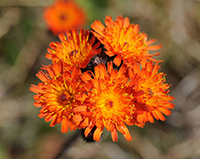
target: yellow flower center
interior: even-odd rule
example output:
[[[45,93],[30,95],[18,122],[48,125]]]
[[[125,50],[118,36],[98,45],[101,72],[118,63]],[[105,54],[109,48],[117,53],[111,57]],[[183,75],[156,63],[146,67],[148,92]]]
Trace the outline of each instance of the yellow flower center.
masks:
[[[65,92],[64,92],[62,93],[58,96],[58,98],[59,102],[63,104],[63,105],[67,105],[67,104],[71,103],[72,99],[72,97],[69,93]]]
[[[58,96],[58,103],[60,103],[63,107],[67,107],[71,104],[73,100],[73,96],[69,93],[65,91],[66,92],[64,92],[59,95]]]
[[[94,100],[96,101],[96,107],[94,107],[95,111],[94,110],[95,114],[99,114],[101,116],[106,119],[111,118],[112,118],[113,115],[121,116],[123,113],[123,106],[122,102],[124,101],[120,101],[119,96],[120,95],[112,91],[108,91],[108,92],[101,93],[98,97],[97,95]]]
[[[60,56],[65,60],[63,61],[71,65],[74,64],[78,64],[84,62],[87,57],[87,56],[90,52],[92,48],[92,47],[88,42],[88,40],[89,36],[85,37],[78,37],[81,39],[75,39],[74,37],[73,41],[69,41],[72,43],[63,43],[63,52]],[[73,36],[75,36],[74,34]]]

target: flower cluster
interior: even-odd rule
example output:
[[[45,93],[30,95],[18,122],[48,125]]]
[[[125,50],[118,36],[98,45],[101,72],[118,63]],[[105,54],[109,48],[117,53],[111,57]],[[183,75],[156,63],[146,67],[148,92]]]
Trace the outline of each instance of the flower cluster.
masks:
[[[36,94],[34,98],[36,102],[33,104],[37,107],[41,107],[39,117],[44,118],[46,122],[51,121],[50,126],[61,123],[61,130],[63,133],[69,131],[67,130],[84,129],[85,138],[92,132],[93,140],[100,141],[101,136],[104,128],[111,132],[112,141],[118,141],[118,132],[122,133],[129,142],[132,138],[126,125],[132,126],[135,125],[142,127],[148,122],[154,123],[154,119],[165,121],[164,115],[170,116],[171,112],[170,109],[174,109],[173,97],[169,95],[169,86],[165,81],[165,74],[158,71],[160,67],[157,63],[162,61],[151,58],[159,53],[152,55],[148,51],[160,49],[161,45],[149,45],[154,43],[156,39],[148,40],[147,35],[139,31],[139,25],[135,24],[130,24],[129,19],[118,16],[115,22],[109,15],[105,21],[105,26],[99,21],[95,21],[91,26],[92,30],[90,31],[83,29],[68,31],[65,33],[59,34],[60,42],[52,42],[45,57],[52,60],[52,64],[47,66],[43,66],[36,76],[42,81],[37,85],[32,85],[30,90]]]

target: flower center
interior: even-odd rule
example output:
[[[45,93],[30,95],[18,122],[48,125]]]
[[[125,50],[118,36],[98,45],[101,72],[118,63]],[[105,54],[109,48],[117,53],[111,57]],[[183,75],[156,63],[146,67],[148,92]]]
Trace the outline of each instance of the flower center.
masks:
[[[151,98],[154,94],[154,93],[151,88],[149,88],[147,89],[147,93]]]
[[[60,18],[62,21],[66,21],[67,20],[67,16],[65,14],[61,14],[60,17]]]
[[[113,101],[108,101],[108,105],[111,109],[113,106]]]
[[[60,96],[60,99],[63,103],[66,99],[67,101],[67,97],[66,94],[62,93]]]
[[[64,92],[58,96],[58,102],[62,104],[63,106],[64,107],[72,103],[72,97],[69,93],[65,92]]]
[[[72,56],[77,54],[79,52],[76,50],[74,50],[70,52],[69,55]]]

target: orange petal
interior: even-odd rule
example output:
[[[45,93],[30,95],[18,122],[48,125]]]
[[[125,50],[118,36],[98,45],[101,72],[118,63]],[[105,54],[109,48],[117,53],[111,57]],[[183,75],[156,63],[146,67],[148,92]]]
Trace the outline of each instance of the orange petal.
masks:
[[[95,20],[93,24],[91,24],[91,28],[96,32],[102,36],[103,36],[103,32],[101,31],[103,31],[105,27],[99,20]],[[95,33],[93,31],[90,32]]]
[[[64,33],[60,33],[58,36],[61,42],[62,41],[66,41],[67,40],[65,34]]]
[[[110,16],[106,16],[105,22],[106,26],[111,25],[109,24],[113,23],[112,17]]]
[[[119,66],[121,64],[121,60],[120,56],[116,56],[114,59],[114,61],[113,61],[115,65]]]
[[[38,93],[42,91],[43,90],[39,87],[35,85],[31,84],[31,86],[29,90],[35,93]]]
[[[74,123],[78,126],[82,120],[83,120],[81,115],[79,114],[78,114],[74,116],[73,119]]]
[[[50,54],[46,54],[45,56],[46,58],[51,60],[54,56],[55,55]]]
[[[93,140],[98,141],[100,141],[101,133],[102,135],[103,130],[101,130],[98,128],[97,127],[93,135]]]
[[[53,66],[55,74],[55,75],[59,75],[60,73],[63,74],[63,63],[61,61],[59,65],[59,63],[54,64]]]
[[[42,107],[42,103],[39,102],[35,102],[34,105],[36,107]]]
[[[71,122],[69,122],[70,131],[73,131],[77,129],[75,128],[77,128],[75,124]]]
[[[112,140],[115,142],[119,141],[118,140],[118,135],[116,127],[111,133]]]
[[[72,110],[76,113],[79,112],[87,111],[86,110],[86,106],[77,106],[77,107]]]
[[[47,81],[49,78],[41,71],[40,71],[35,75],[43,82]]]
[[[95,66],[94,70],[96,78],[98,79],[100,77],[99,66],[98,64],[97,66]]]
[[[90,126],[86,128],[84,132],[85,137],[87,137],[89,133],[90,133],[94,126]]]
[[[103,79],[106,75],[107,77],[107,72],[106,68],[104,64],[100,64],[99,67],[99,71],[101,75],[101,79]]]
[[[74,67],[72,73],[72,78],[78,77],[76,76],[79,75],[80,71],[80,68],[76,67]]]
[[[164,121],[165,119],[164,115],[158,110],[155,111],[155,112],[160,120]]]
[[[80,113],[82,114],[82,115],[86,117],[91,117],[89,116],[93,115],[93,112],[88,112],[84,111]]]
[[[132,137],[129,132],[128,128],[125,126],[123,126],[121,127],[124,132],[123,134],[127,141],[131,141],[132,139]]]
[[[158,109],[164,114],[168,116],[171,114],[171,111],[168,109],[164,107],[159,107]]]
[[[130,21],[129,18],[125,17],[124,22],[124,27],[126,28],[130,25]]]
[[[140,124],[141,123],[144,121],[144,113],[142,114],[138,114],[137,116],[137,120]]]
[[[143,128],[144,126],[144,124],[135,123],[136,126]]]
[[[63,119],[63,115],[64,111],[62,111],[58,114],[57,123],[58,124],[60,124],[61,123]]]
[[[109,49],[107,45],[105,46],[107,50],[107,51],[104,52],[110,57],[114,56],[115,54],[111,51],[109,51]]]
[[[82,124],[83,128],[84,128],[89,125],[89,118],[85,118],[85,119]]]
[[[54,71],[51,65],[47,67],[46,68],[46,69],[48,72],[51,78],[53,78],[55,75]]]
[[[148,112],[147,115],[148,115],[148,119],[150,123],[154,123],[154,119],[151,114],[151,113]]]
[[[127,70],[127,68],[125,64],[121,64],[123,65],[121,66],[119,71],[118,72],[118,76],[121,77],[123,76],[121,75],[125,75],[124,74]]]
[[[165,60],[158,60],[148,57],[146,58],[149,60],[155,62],[163,62]]]
[[[176,106],[172,103],[167,102],[162,104],[166,104],[165,107],[170,109],[174,109],[174,106]],[[170,100],[173,100],[175,98],[173,97],[172,96]]]
[[[107,70],[110,75],[113,68],[113,66],[112,62],[108,62],[107,65]]]
[[[42,113],[38,114],[38,117],[43,118],[49,114],[47,113]]]
[[[50,127],[52,127],[56,125],[58,117],[57,113],[54,117],[53,115],[53,118],[50,124]]]
[[[91,74],[88,72],[83,72],[85,73],[81,74],[81,76],[80,76],[82,80],[83,80],[86,84],[88,80],[91,80]]]
[[[149,46],[148,45],[147,50],[156,50],[161,48],[162,46],[162,44],[154,46]]]
[[[153,115],[155,119],[159,120],[159,118],[154,110],[153,112],[152,110],[152,115]]]
[[[50,114],[49,114],[45,117],[45,121],[48,122],[52,120],[53,118],[54,117]]]
[[[152,75],[152,76],[156,75],[156,74],[158,70],[158,63],[156,63],[153,70]]]
[[[69,126],[68,121],[66,118],[62,120],[61,127],[61,132],[63,133],[67,133],[68,131]]]
[[[155,41],[156,43],[156,39],[154,39],[147,41],[146,44],[149,45],[154,43]]]
[[[138,33],[140,29],[140,26],[136,24],[135,23],[133,30],[134,28],[134,31]]]

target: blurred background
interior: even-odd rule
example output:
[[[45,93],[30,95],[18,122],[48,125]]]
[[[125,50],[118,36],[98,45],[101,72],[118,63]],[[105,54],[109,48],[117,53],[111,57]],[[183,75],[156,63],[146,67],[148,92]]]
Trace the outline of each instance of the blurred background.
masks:
[[[51,41],[58,41],[58,38],[49,31],[43,17],[44,8],[53,4],[55,0],[0,0],[0,159],[54,159],[58,154],[63,152],[59,159],[131,159],[200,159],[200,0],[101,0],[97,1],[93,0],[75,0],[78,4],[85,12],[87,16],[87,23],[84,28],[89,29],[92,22],[98,19],[104,23],[105,15],[111,15],[115,20],[118,14],[129,17],[132,23],[138,23],[141,27],[141,32],[146,32],[149,38],[153,38],[157,39],[156,44],[161,44],[164,46],[159,50],[160,54],[156,59],[164,59],[161,67],[161,71],[167,73],[167,83],[171,83],[170,94],[175,97],[175,107],[170,117],[166,117],[166,122],[157,121],[153,124],[148,124],[143,128],[139,128],[135,126],[129,128],[133,140],[129,142],[119,133],[119,142],[115,143],[111,140],[110,133],[104,131],[101,142],[88,143],[84,141],[78,131],[62,134],[60,130],[60,125],[51,128],[48,123],[38,117],[39,109],[33,106],[33,93],[29,91],[30,84],[38,84],[39,81],[35,75],[40,68],[42,64],[48,64],[51,62],[45,58],[48,46]]]

